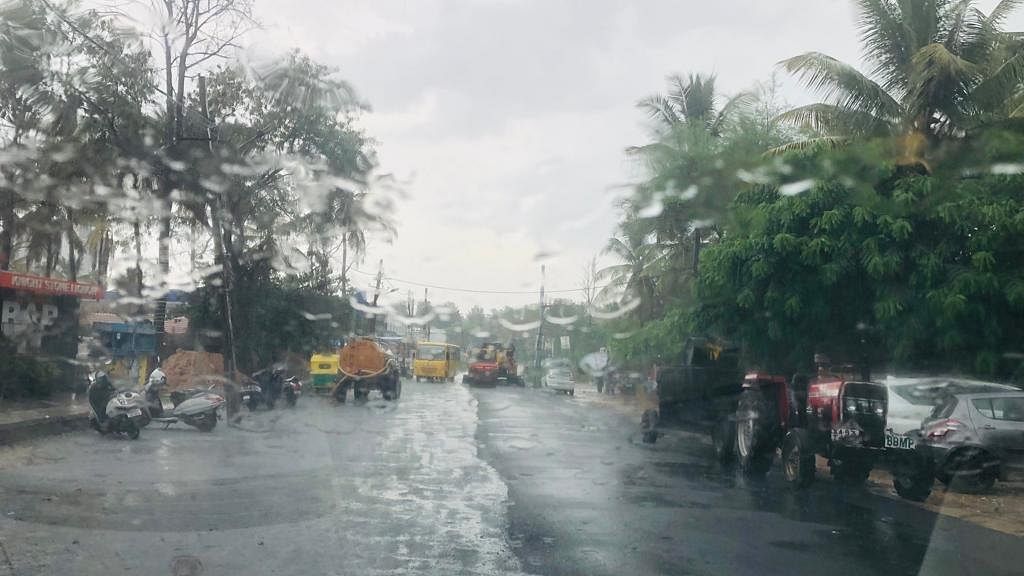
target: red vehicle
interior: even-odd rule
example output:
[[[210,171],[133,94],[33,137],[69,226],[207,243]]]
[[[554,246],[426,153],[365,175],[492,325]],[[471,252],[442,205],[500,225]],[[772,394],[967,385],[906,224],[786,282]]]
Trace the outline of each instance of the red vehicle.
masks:
[[[522,381],[518,374],[514,346],[507,347],[500,343],[483,343],[473,350],[467,373],[463,378],[463,383],[471,385],[496,385],[500,381],[520,385]]]
[[[781,446],[783,469],[786,480],[796,487],[808,486],[815,478],[815,454],[827,458],[833,478],[850,483],[863,482],[885,450],[885,433],[888,398],[885,386],[856,377],[848,366],[834,372],[825,366],[827,359],[818,356],[818,376],[810,380],[797,376],[788,382],[784,377],[755,373],[746,376],[735,416],[735,447],[742,469],[749,474],[765,474],[776,451]]]

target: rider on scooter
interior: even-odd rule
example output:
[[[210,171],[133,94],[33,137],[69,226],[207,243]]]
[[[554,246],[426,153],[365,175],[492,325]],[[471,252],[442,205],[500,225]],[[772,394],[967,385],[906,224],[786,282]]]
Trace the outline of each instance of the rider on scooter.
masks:
[[[116,393],[116,389],[112,383],[107,373],[101,370],[95,373],[87,391],[89,401],[93,411],[96,416],[98,422],[102,422],[107,419],[106,409],[107,405],[110,400]]]

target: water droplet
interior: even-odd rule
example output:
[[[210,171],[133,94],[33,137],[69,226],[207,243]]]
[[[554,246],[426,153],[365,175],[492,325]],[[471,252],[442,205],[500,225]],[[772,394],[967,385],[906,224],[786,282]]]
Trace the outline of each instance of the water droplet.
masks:
[[[792,196],[800,194],[809,190],[814,186],[814,179],[805,179],[800,181],[783,184],[779,188],[779,193],[784,196]]]

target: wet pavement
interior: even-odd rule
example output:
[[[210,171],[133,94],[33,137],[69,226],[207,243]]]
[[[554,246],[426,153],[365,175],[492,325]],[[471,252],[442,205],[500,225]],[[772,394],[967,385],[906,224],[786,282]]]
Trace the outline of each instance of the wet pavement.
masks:
[[[401,401],[335,406],[322,398],[303,398],[296,409],[250,414],[237,429],[221,425],[210,435],[186,427],[148,428],[136,442],[81,432],[0,449],[0,574],[193,574],[201,563],[203,574],[919,574],[1019,574],[1024,558],[1022,540],[858,489],[841,489],[825,479],[800,495],[784,489],[775,472],[764,482],[749,483],[710,464],[706,440],[696,435],[673,433],[652,447],[638,443],[635,418],[581,398],[521,388],[469,389],[459,385],[405,382]]]

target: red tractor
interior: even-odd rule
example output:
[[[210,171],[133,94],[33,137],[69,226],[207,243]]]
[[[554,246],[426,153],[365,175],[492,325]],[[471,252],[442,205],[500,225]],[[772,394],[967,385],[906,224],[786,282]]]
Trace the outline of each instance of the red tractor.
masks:
[[[472,350],[467,374],[463,376],[463,383],[471,385],[486,386],[492,386],[501,381],[519,385],[522,381],[518,374],[514,346],[507,347],[500,343],[492,342],[482,344]]]
[[[762,475],[769,469],[775,451],[781,447],[783,469],[786,480],[796,487],[808,486],[815,478],[815,454],[827,458],[832,475],[838,480],[851,483],[863,482],[885,450],[885,435],[888,400],[887,390],[883,385],[857,378],[847,366],[835,373],[824,366],[828,359],[817,357],[818,375],[810,380],[798,375],[788,382],[783,377],[756,373],[746,375],[735,415],[735,450],[742,468],[747,474]],[[719,428],[719,437],[728,432]],[[731,438],[719,440],[727,443]]]

